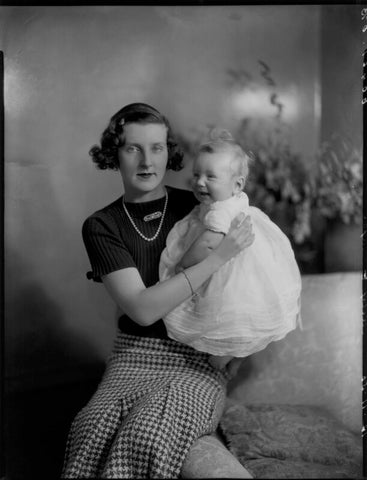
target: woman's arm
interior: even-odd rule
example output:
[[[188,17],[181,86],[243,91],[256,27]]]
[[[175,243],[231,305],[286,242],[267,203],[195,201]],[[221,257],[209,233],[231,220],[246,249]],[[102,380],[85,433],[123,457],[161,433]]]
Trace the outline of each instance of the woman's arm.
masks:
[[[241,213],[232,222],[230,230],[223,240],[207,257],[197,264],[192,266],[185,270],[190,284],[184,274],[180,273],[169,279],[147,288],[144,284],[137,269],[131,268],[122,269],[103,276],[102,280],[112,298],[126,315],[142,326],[149,326],[164,316],[192,295],[191,286],[194,292],[216,271],[229,260],[251,244],[254,239],[251,228],[250,218]]]
[[[208,256],[220,243],[223,239],[225,233],[210,231],[212,230],[206,230],[199,237],[190,247],[184,255],[179,263],[176,268],[176,272],[183,268],[187,268],[198,263]]]

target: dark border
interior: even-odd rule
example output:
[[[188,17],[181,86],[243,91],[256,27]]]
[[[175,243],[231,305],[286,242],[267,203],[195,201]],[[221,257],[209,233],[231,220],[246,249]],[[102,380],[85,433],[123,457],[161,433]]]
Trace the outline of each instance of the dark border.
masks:
[[[366,247],[367,217],[367,205],[366,182],[364,180],[363,197],[363,230],[362,234],[363,254],[363,268],[362,291],[362,306],[363,312],[362,316],[363,320],[362,333],[362,353],[363,357],[362,362],[362,422],[363,458],[363,476],[367,478],[367,391],[367,332],[366,317],[367,275],[366,263],[367,259]],[[363,138],[367,139],[367,129],[366,127],[367,113],[367,51],[366,42],[363,40],[363,49],[362,53],[363,63],[362,88],[363,122]],[[367,146],[365,140],[363,143],[363,178],[366,179],[367,171],[366,160]],[[364,23],[367,25],[367,21]]]
[[[4,55],[2,51],[0,51],[0,213],[1,217],[0,222],[0,245],[1,243],[0,256],[1,273],[0,282],[0,361],[0,425],[4,426],[4,421],[5,417],[4,412],[4,397],[5,369],[4,362],[5,356],[4,351],[5,347],[4,332],[4,246],[4,164],[5,160],[4,155],[4,74]],[[4,428],[0,428],[0,477],[5,476],[5,455],[4,453],[5,447],[4,434],[5,436]]]
[[[298,1],[284,0],[276,0],[271,2],[263,0],[255,1],[232,0],[227,4],[222,0],[193,0],[177,2],[166,0],[162,0],[154,3],[147,0],[127,1],[110,0],[105,3],[89,1],[75,0],[71,0],[57,1],[53,3],[39,0],[31,1],[22,1],[0,0],[0,7],[3,6],[151,6],[232,6],[251,5],[255,6],[260,5],[340,5],[352,5],[359,6],[367,5],[367,0],[346,0],[342,1],[328,0],[319,1],[309,0]]]

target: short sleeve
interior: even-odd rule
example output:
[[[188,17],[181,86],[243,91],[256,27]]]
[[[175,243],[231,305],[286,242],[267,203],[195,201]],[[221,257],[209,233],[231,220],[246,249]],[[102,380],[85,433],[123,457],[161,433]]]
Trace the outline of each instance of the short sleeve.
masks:
[[[132,267],[136,268],[136,264],[123,241],[117,227],[103,218],[92,216],[85,220],[82,227],[82,235],[84,243],[89,259],[93,271],[87,272],[87,278],[92,279],[97,282],[101,282],[102,276],[117,270]]]
[[[203,222],[206,228],[213,231],[222,233],[227,234],[231,225],[232,217],[230,213],[227,209],[221,208],[216,208],[214,209],[210,209],[203,218]]]
[[[242,192],[225,200],[214,202],[210,205],[208,210],[206,213],[202,212],[204,216],[202,221],[207,228],[216,232],[227,234],[230,228],[232,220],[241,212],[248,214],[249,205],[248,196],[243,192]]]

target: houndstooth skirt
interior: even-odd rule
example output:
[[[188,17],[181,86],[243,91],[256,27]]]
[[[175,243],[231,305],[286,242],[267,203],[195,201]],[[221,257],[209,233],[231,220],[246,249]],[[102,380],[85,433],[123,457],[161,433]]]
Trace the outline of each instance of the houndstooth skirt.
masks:
[[[208,354],[195,351],[192,348],[169,339],[144,338],[127,335],[120,332],[117,337],[103,377],[94,395],[88,403],[77,415],[72,424],[67,441],[62,478],[178,478],[187,453],[195,441],[201,436],[215,431],[224,407],[227,379],[226,372],[215,370],[208,362]]]

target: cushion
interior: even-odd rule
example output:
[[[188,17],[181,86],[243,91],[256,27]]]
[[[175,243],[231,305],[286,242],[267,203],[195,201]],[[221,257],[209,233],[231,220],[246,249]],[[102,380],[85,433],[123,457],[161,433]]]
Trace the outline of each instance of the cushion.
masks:
[[[331,415],[359,435],[362,427],[362,399],[361,380],[363,375],[362,368],[362,327],[363,321],[361,296],[362,292],[361,273],[355,272],[330,274],[306,275],[302,277],[302,313],[303,330],[298,329],[289,333],[284,339],[271,344],[264,350],[246,358],[238,374],[230,383],[228,395],[233,400],[248,405],[260,403],[318,405],[325,407]]]
[[[252,473],[255,478],[357,478],[362,476],[362,438],[346,428],[336,420],[323,408],[304,405],[278,405],[262,404],[244,405],[240,403],[228,403],[225,409],[220,426],[225,441],[229,449],[248,470]]]

